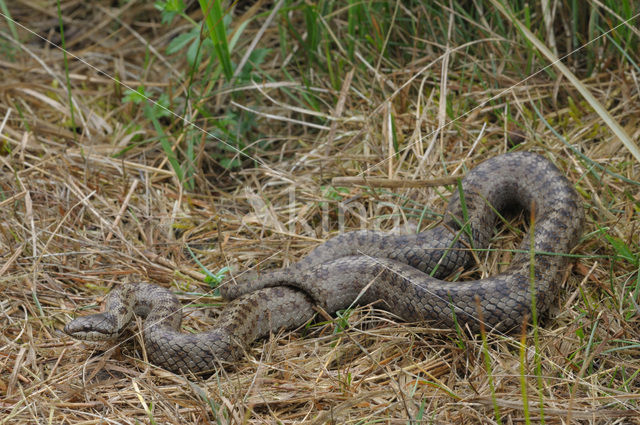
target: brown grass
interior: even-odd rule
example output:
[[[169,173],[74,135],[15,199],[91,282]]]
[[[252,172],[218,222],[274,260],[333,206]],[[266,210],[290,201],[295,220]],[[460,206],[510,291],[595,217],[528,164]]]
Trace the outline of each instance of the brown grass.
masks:
[[[541,402],[546,423],[638,424],[640,391],[637,225],[639,186],[596,168],[598,164],[628,179],[638,179],[638,163],[567,82],[541,74],[433,134],[434,130],[450,120],[436,90],[443,81],[456,117],[462,104],[478,105],[520,80],[516,75],[495,75],[498,87],[467,83],[463,67],[440,68],[439,53],[415,52],[420,59],[394,70],[385,60],[377,70],[358,66],[337,90],[321,78],[311,82],[325,109],[313,115],[304,105],[294,105],[285,90],[304,91],[306,87],[281,75],[277,32],[268,29],[260,45],[275,47],[265,67],[278,88],[247,88],[233,99],[221,89],[205,105],[220,114],[238,104],[261,112],[256,130],[246,136],[265,140],[240,169],[226,171],[211,152],[230,156],[210,141],[199,154],[192,191],[178,181],[155,137],[158,133],[136,105],[122,103],[123,87],[74,60],[69,63],[77,129],[72,129],[62,53],[21,30],[22,45],[10,41],[2,28],[2,46],[13,53],[0,59],[0,212],[0,423],[390,423],[497,423],[496,406],[502,423],[525,423],[522,395],[524,381],[531,423],[540,423]],[[345,230],[402,225],[425,227],[435,223],[454,187],[374,189],[350,185],[335,193],[327,189],[332,177],[362,176],[381,179],[428,180],[461,174],[485,159],[504,152],[521,139],[518,149],[540,152],[561,168],[580,191],[587,214],[587,230],[575,253],[579,255],[540,333],[541,375],[536,376],[532,333],[528,333],[522,362],[518,335],[489,334],[486,354],[480,338],[402,321],[372,305],[355,308],[344,321],[321,317],[303,330],[278,333],[255,343],[235,369],[204,380],[189,380],[146,363],[141,340],[94,346],[72,340],[59,331],[72,317],[93,312],[111,287],[142,279],[174,288],[186,305],[185,331],[211,328],[225,301],[213,296],[202,271],[186,247],[212,272],[228,265],[236,270],[275,268],[292,263],[338,230],[337,201],[358,201],[363,209],[346,213]],[[137,87],[138,81],[182,97],[186,61],[163,54],[169,36],[148,2],[130,2],[119,8],[65,4],[68,48],[105,72]],[[640,108],[637,70],[617,59],[583,83],[636,142],[640,133]],[[9,7],[15,20],[58,42],[56,10],[17,2]],[[505,229],[496,236],[493,251],[472,274],[490,275],[507,265],[519,238]],[[170,141],[180,158],[184,158],[184,133],[175,130]],[[508,108],[515,125],[495,118]],[[534,104],[567,145],[535,114]],[[393,155],[393,134],[404,151]],[[417,75],[431,61],[436,72]],[[400,210],[396,223],[382,215]],[[204,68],[197,71],[196,80],[207,82]],[[146,60],[147,47],[140,37],[155,47]],[[506,58],[494,57],[496,70]],[[264,17],[252,24],[257,32]],[[162,123],[179,128],[178,120]]]

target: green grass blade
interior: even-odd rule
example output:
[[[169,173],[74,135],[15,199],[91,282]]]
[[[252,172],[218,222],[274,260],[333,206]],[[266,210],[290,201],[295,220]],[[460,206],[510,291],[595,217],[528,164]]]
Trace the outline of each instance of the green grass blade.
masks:
[[[233,75],[233,69],[231,61],[229,47],[227,41],[226,32],[220,0],[199,0],[200,6],[204,16],[207,27],[209,32],[209,36],[214,45],[215,50],[223,70],[225,77],[228,81],[232,79]]]
[[[181,167],[180,164],[164,130],[157,117],[150,113],[146,116],[148,116],[152,123],[158,135],[162,148],[166,155],[168,160],[175,172],[178,179],[181,183],[185,183],[184,180],[184,172]],[[152,106],[146,106],[150,108]]]
[[[57,0],[57,10],[59,25],[64,66],[65,72],[67,91],[70,113],[70,126],[75,135],[76,128],[75,121],[74,106],[71,88],[71,83],[69,75],[69,70],[68,61],[65,38],[64,31],[64,27],[60,3],[60,0]]]
[[[4,0],[0,0],[0,9],[5,16],[5,20],[9,29],[14,40],[19,40],[19,36],[16,27],[9,11]]]
[[[531,205],[530,230],[530,244],[529,248],[530,260],[530,286],[531,308],[531,322],[533,330],[535,351],[534,354],[536,375],[538,387],[540,416],[539,423],[544,425],[545,421],[543,398],[544,394],[544,384],[542,376],[541,351],[539,337],[537,302],[535,271],[535,228],[536,222],[535,209],[535,205]]]
[[[523,414],[525,418],[525,425],[530,425],[531,424],[529,408],[528,403],[527,382],[526,377],[526,353],[527,349],[526,344],[526,322],[523,322],[523,328],[521,334],[521,338],[519,348],[520,377],[521,393],[523,408]]]

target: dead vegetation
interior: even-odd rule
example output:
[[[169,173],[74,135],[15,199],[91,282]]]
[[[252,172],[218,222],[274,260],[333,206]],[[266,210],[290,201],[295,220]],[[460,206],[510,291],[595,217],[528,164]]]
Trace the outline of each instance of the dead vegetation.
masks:
[[[488,39],[505,42],[507,54],[486,40],[486,51],[460,47],[466,42],[451,35],[448,47],[431,40],[418,50],[418,38],[390,37],[403,55],[386,52],[377,56],[363,44],[350,63],[338,36],[334,63],[322,57],[299,59],[309,53],[288,28],[304,33],[304,6],[287,2],[289,24],[281,16],[261,33],[273,4],[237,5],[231,35],[248,21],[238,45],[247,50],[255,36],[266,52],[252,83],[237,76],[233,86],[212,78],[211,56],[191,70],[183,54],[166,54],[167,43],[191,28],[183,19],[164,25],[151,2],[62,3],[67,49],[92,67],[59,51],[25,29],[61,44],[56,2],[9,4],[18,39],[6,23],[0,27],[0,168],[0,290],[0,423],[439,423],[546,423],[639,424],[640,354],[637,215],[640,207],[638,161],[567,79],[552,70],[524,78],[546,65],[505,21]],[[143,342],[135,336],[118,345],[89,345],[71,340],[59,331],[72,318],[95,310],[111,287],[143,279],[174,288],[185,304],[185,332],[209,329],[225,304],[206,282],[206,270],[214,274],[226,266],[236,270],[277,268],[297,260],[316,245],[341,230],[407,226],[419,230],[435,223],[455,186],[405,187],[331,186],[331,178],[355,176],[404,181],[429,180],[461,174],[483,160],[515,147],[542,153],[566,173],[583,197],[588,223],[573,266],[535,344],[531,333],[521,336],[489,333],[485,349],[481,337],[399,320],[375,305],[361,306],[339,318],[322,317],[296,332],[282,332],[253,344],[236,368],[205,380],[189,380],[146,363]],[[589,75],[589,53],[568,59],[584,85],[635,143],[640,133],[638,50],[616,50],[604,42]],[[496,235],[492,250],[469,276],[491,275],[508,263],[519,237],[505,228]],[[438,16],[418,5],[398,5],[400,15],[454,32],[449,20],[463,16],[443,5]],[[199,127],[193,128],[177,118],[129,100],[123,83],[156,99],[166,94],[167,107]],[[475,25],[494,29],[498,15],[487,12]],[[186,13],[200,21],[202,13],[192,4]],[[630,31],[629,46],[638,46],[638,30]],[[338,31],[347,25],[338,19],[327,27]],[[554,51],[565,50],[562,39],[555,39]],[[553,2],[560,20],[563,3]],[[536,369],[536,350],[543,361]]]

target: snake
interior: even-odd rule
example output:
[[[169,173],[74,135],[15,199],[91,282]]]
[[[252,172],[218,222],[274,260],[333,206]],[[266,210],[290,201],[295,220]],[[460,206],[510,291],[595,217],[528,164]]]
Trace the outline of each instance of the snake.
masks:
[[[102,312],[74,319],[65,326],[64,333],[81,340],[105,340],[117,338],[126,329],[134,314],[143,318],[143,341],[149,361],[169,371],[181,374],[211,374],[223,367],[236,364],[246,353],[252,342],[282,329],[295,329],[312,320],[318,308],[332,314],[353,306],[372,303],[407,322],[426,322],[451,328],[458,326],[471,332],[487,329],[502,333],[520,329],[531,317],[534,307],[537,314],[545,314],[556,296],[571,258],[571,253],[582,235],[584,213],[578,193],[566,177],[549,160],[538,154],[522,151],[500,154],[479,164],[458,181],[440,221],[429,229],[409,235],[366,230],[342,233],[319,245],[299,261],[287,267],[260,274],[251,272],[220,288],[222,297],[229,300],[213,327],[208,331],[196,333],[181,332],[182,308],[172,290],[144,282],[126,285],[110,292]],[[495,275],[473,280],[445,281],[471,266],[488,250],[496,227],[513,210],[531,218],[522,240],[505,270]]]

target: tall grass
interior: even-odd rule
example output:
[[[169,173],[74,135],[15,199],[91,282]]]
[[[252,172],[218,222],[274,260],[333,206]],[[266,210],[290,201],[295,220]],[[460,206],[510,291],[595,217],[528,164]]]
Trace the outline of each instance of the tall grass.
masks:
[[[552,78],[557,78],[557,69],[549,66],[552,50],[561,57],[582,46],[579,55],[567,56],[565,69],[585,79],[597,71],[594,61],[608,52],[623,54],[629,63],[637,63],[638,39],[633,21],[621,23],[638,12],[631,1],[605,2],[601,8],[598,4],[569,1],[554,2],[554,15],[545,16],[539,4],[512,0],[503,7],[497,0],[486,2],[453,2],[451,10],[448,4],[412,1],[402,3],[382,1],[370,3],[325,0],[313,3],[287,0],[277,3],[281,6],[266,33],[253,30],[270,10],[236,10],[233,4],[225,9],[219,1],[199,0],[202,22],[193,21],[182,9],[170,9],[167,1],[163,13],[171,13],[171,26],[181,19],[193,26],[193,31],[184,33],[169,50],[174,55],[181,54],[188,46],[191,65],[184,77],[189,89],[187,97],[173,100],[184,112],[189,111],[188,102],[219,141],[208,137],[187,136],[182,138],[183,149],[177,148],[183,176],[193,175],[186,168],[202,165],[202,143],[213,146],[205,158],[230,169],[253,165],[240,152],[247,154],[280,150],[280,143],[267,141],[269,134],[251,110],[274,107],[274,103],[259,90],[241,90],[248,84],[276,83],[283,87],[277,90],[290,102],[279,105],[293,118],[298,116],[326,126],[331,110],[326,106],[335,104],[342,78],[348,70],[355,69],[356,85],[371,96],[385,98],[393,102],[395,114],[406,113],[407,99],[418,98],[416,84],[399,93],[393,80],[402,81],[404,70],[410,72],[422,64],[422,59],[446,45],[456,46],[470,44],[463,52],[452,55],[448,66],[450,75],[455,74],[460,90],[450,88],[447,94],[446,121],[451,121],[480,105],[464,97],[464,90],[490,90],[506,87],[491,75],[503,75],[515,82],[543,69]],[[618,136],[640,157],[629,137],[597,104],[577,79],[572,83],[598,111]],[[206,99],[216,99],[215,105],[225,105],[241,93],[244,104],[255,104],[249,110],[225,107],[222,116],[211,109]],[[420,78],[427,78],[426,94],[438,90],[438,75],[428,70]],[[235,64],[243,60],[246,47],[252,47],[245,71],[239,78],[234,78]],[[394,136],[397,153],[407,148],[407,139]],[[489,107],[509,101],[506,93],[487,102]],[[545,51],[549,27],[557,34],[549,50]],[[513,118],[496,110],[495,120],[510,122]],[[299,83],[303,86],[292,91],[287,85]],[[325,87],[328,91],[318,91],[314,86]]]

